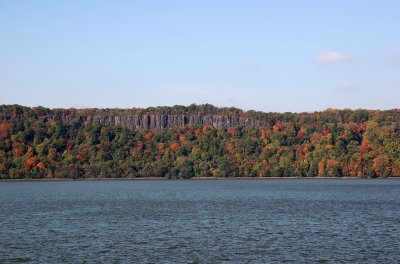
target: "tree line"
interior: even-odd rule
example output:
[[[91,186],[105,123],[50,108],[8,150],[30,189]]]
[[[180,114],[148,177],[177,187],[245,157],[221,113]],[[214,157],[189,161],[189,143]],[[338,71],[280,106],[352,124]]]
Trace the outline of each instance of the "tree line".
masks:
[[[183,178],[202,177],[286,177],[290,176],[307,177],[381,177],[400,176],[400,110],[381,111],[361,110],[340,110],[330,109],[321,112],[305,113],[266,113],[229,108],[218,108],[211,105],[200,105],[165,107],[155,107],[144,109],[62,109],[32,108],[15,105],[1,105],[0,113],[0,179],[48,178],[124,178],[147,177]],[[182,127],[149,131],[133,131],[117,126],[105,126],[98,122],[88,122],[53,120],[41,121],[37,118],[44,115],[125,114],[134,113],[194,114],[198,115],[211,114],[237,115],[266,120],[265,126],[256,128],[245,127],[215,128],[209,125]]]

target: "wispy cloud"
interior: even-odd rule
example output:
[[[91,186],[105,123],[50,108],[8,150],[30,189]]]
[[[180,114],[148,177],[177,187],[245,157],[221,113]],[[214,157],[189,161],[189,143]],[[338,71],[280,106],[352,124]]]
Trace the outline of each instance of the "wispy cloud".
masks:
[[[385,60],[390,63],[394,64],[398,64],[400,62],[399,60],[399,56],[398,58],[397,54],[390,52],[389,52],[385,54]]]
[[[263,70],[263,66],[261,64],[252,62],[244,62],[243,64],[242,62],[242,67],[243,67],[252,71],[259,71]]]
[[[351,82],[346,82],[341,84],[338,86],[342,89],[350,90],[359,89],[361,88],[361,85],[357,83]]]
[[[316,63],[321,64],[333,63],[342,62],[348,62],[352,60],[351,56],[347,55],[343,53],[337,52],[322,52],[316,59]]]

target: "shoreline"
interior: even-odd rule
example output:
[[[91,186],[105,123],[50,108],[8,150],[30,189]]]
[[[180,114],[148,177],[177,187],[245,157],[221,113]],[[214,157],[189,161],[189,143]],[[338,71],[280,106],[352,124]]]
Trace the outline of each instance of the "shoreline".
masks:
[[[51,178],[29,179],[0,179],[0,183],[3,182],[47,182],[70,181],[155,181],[153,180],[162,181],[189,181],[193,180],[196,181],[200,181],[207,180],[205,181],[220,180],[371,180],[400,179],[400,177],[374,178],[350,177],[297,177],[292,177],[196,177],[185,179],[172,179],[161,177],[149,177],[127,178],[81,178],[77,179],[65,178]]]

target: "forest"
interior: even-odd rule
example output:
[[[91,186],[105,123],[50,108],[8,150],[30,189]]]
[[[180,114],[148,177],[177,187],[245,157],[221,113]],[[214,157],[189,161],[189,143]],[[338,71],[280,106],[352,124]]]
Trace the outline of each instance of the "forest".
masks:
[[[252,111],[245,111],[235,108],[218,108],[207,104],[201,105],[123,109],[50,109],[42,107],[26,107],[18,105],[0,105],[0,179],[103,178],[124,178],[157,177],[177,179],[200,177],[361,177],[368,178],[400,177],[400,109],[382,111],[374,110],[329,109],[319,112],[291,113],[267,113]],[[182,123],[166,123],[169,128],[136,129],[132,126],[106,122],[104,118],[88,118],[92,117],[121,117],[130,115],[143,116],[158,115],[162,117],[171,115],[182,117]],[[226,120],[232,117],[251,125],[238,125],[230,127],[227,122],[216,126],[211,120],[222,117]],[[208,115],[210,119],[198,119]]]

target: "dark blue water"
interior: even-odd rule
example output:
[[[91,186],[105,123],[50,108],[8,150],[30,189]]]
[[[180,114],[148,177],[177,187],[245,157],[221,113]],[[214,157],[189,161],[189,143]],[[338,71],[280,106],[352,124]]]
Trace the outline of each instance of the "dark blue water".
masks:
[[[224,180],[172,181],[76,181],[54,182],[0,182],[0,263],[28,262],[37,263],[202,263],[363,263],[371,262],[400,263],[400,180]]]

